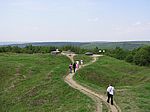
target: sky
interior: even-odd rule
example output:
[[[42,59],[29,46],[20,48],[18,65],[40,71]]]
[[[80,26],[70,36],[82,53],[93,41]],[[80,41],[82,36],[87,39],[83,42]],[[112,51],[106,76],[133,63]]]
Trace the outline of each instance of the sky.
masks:
[[[101,41],[150,41],[150,0],[0,0],[0,42],[9,42],[7,41],[23,42],[58,41]]]

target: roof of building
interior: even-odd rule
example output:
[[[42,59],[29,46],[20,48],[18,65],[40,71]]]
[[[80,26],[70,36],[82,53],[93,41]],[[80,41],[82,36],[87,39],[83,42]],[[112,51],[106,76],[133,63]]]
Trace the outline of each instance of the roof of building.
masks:
[[[85,55],[93,55],[93,53],[91,52],[86,52]]]

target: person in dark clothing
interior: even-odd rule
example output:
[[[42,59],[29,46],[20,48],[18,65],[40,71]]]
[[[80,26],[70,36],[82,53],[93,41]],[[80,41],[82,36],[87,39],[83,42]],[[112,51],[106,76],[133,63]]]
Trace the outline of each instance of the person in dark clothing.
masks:
[[[74,74],[76,70],[76,63],[74,63],[73,66]]]
[[[72,62],[69,66],[70,72],[71,74],[72,72]]]

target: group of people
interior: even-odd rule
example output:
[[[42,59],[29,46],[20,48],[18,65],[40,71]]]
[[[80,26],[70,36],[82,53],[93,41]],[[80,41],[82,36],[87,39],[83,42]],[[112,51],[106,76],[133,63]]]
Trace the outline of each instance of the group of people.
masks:
[[[111,83],[107,88],[107,96],[108,96],[107,100],[108,104],[111,99],[111,105],[113,105],[113,100],[114,90],[115,90],[113,86],[112,85]],[[69,65],[70,73],[72,73],[72,69],[75,74],[76,70],[80,69],[79,68],[79,61],[76,61],[76,62],[72,64],[72,63]],[[83,64],[83,60],[81,60],[80,62],[81,66]]]
[[[69,66],[70,73],[72,73],[72,69],[75,74],[76,70],[80,69],[79,68],[79,61],[77,61],[75,62],[72,64],[72,62]],[[80,64],[83,65],[83,60],[80,60]]]

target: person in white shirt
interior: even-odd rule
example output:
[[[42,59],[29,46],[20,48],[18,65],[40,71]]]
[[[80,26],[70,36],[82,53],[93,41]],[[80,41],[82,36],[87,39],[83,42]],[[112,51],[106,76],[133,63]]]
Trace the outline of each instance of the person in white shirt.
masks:
[[[114,87],[110,84],[108,88],[107,89],[107,94],[108,98],[107,100],[108,104],[110,99],[111,99],[111,105],[113,105],[113,99],[114,91]]]
[[[80,60],[80,64],[83,65],[83,60]]]

